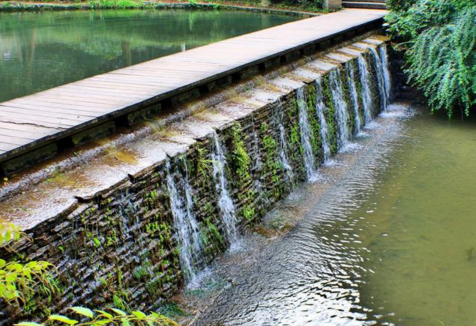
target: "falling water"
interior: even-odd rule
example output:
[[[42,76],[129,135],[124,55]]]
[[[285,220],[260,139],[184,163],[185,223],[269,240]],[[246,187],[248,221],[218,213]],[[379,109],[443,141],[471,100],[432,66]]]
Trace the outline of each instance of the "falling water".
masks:
[[[365,124],[368,124],[372,119],[371,110],[372,112],[372,101],[370,88],[369,81],[369,72],[367,63],[364,57],[361,54],[358,58],[359,71],[362,88],[363,109],[364,111]]]
[[[321,80],[320,78],[316,80],[316,107],[317,115],[320,126],[320,128],[324,158],[324,162],[326,162],[330,159],[331,155],[329,139],[329,135],[327,123],[324,113],[327,109],[323,101],[323,97]]]
[[[277,111],[277,124],[279,129],[280,145],[280,151],[279,156],[280,154],[281,163],[286,172],[286,176],[287,180],[294,180],[294,174],[292,168],[289,164],[287,153],[287,144],[285,136],[284,119],[284,111],[281,100],[279,101]]]
[[[385,87],[387,102],[391,99],[391,75],[389,69],[389,67],[387,49],[386,45],[382,45],[379,49],[383,70],[383,75],[384,79]]]
[[[192,259],[199,257],[202,250],[202,245],[198,223],[192,209],[193,205],[191,185],[188,180],[188,171],[186,165],[184,174],[173,171],[169,160],[168,159],[166,164],[167,174],[167,186],[170,197],[171,207],[174,221],[174,225],[178,239],[182,268],[184,272],[186,280],[190,281],[194,279],[196,275],[196,269]],[[183,186],[184,195],[181,195],[178,190]],[[175,182],[175,174],[179,177],[178,183]]]
[[[336,111],[336,115],[338,128],[338,148],[341,149],[348,143],[349,137],[349,132],[347,122],[348,119],[347,104],[344,98],[341,76],[340,70],[337,69],[330,72],[329,77],[330,86],[332,93],[333,100]]]
[[[379,92],[382,104],[382,111],[386,111],[388,103],[386,85],[384,75],[384,70],[380,57],[375,48],[371,47],[370,46],[370,50],[374,59],[374,61],[376,72]]]
[[[351,101],[352,105],[354,109],[355,121],[355,134],[359,134],[360,132],[361,123],[359,111],[359,103],[356,85],[355,82],[355,74],[354,72],[355,66],[353,61],[349,61],[346,65],[347,76],[349,91],[350,89]]]
[[[311,143],[311,128],[309,124],[308,113],[308,107],[306,101],[304,97],[304,87],[302,87],[297,90],[297,101],[299,109],[299,122],[301,134],[301,141],[303,149],[304,164],[306,169],[308,181],[315,181],[317,178],[317,174],[315,168],[315,160],[313,151]]]
[[[216,185],[216,189],[219,195],[218,205],[222,214],[222,218],[232,251],[238,244],[238,234],[236,224],[235,207],[227,189],[227,182],[225,172],[226,159],[221,146],[217,133],[213,131],[213,137],[215,145],[214,151],[212,154],[213,169]]]

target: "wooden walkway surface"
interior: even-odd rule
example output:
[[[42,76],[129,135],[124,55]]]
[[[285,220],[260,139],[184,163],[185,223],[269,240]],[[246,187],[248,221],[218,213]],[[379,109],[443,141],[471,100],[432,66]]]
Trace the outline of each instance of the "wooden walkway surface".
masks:
[[[14,156],[42,146],[52,141],[71,135],[147,105],[231,74],[303,46],[379,20],[385,15],[386,11],[376,10],[344,10],[336,13],[315,17],[274,27],[150,61],[89,78],[28,96],[0,103],[0,161],[4,161]]]

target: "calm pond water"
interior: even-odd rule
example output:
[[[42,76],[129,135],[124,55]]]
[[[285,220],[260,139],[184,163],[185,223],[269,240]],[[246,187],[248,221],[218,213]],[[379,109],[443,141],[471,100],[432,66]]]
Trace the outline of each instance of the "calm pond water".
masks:
[[[258,325],[329,326],[342,325],[463,326],[476,324],[476,220],[475,205],[476,181],[476,123],[472,121],[450,121],[444,116],[435,116],[421,109],[410,120],[405,107],[393,106],[391,110],[364,132],[378,135],[376,143],[364,138],[357,141],[361,146],[357,159],[329,190],[322,195],[310,200],[309,212],[296,229],[280,241],[265,249],[256,266],[234,280],[233,286],[218,297],[213,305],[201,318],[198,325]]]
[[[298,19],[297,17],[228,11],[153,10],[148,11],[132,10],[108,10],[104,11],[76,11],[25,13],[0,13],[0,102],[34,93],[43,90],[127,66],[243,34],[278,25]]]
[[[399,325],[418,326],[443,325],[476,325],[476,212],[475,208],[476,180],[476,124],[472,121],[449,121],[443,116],[432,116],[427,113],[422,113],[409,121],[405,139],[390,161],[388,171],[380,176],[378,191],[373,192],[361,207],[349,217],[358,221],[356,225],[361,243],[355,245],[356,250],[366,247],[368,251],[360,250],[365,261],[362,266],[367,272],[361,287],[362,306],[372,307],[374,318],[383,315],[381,320]]]

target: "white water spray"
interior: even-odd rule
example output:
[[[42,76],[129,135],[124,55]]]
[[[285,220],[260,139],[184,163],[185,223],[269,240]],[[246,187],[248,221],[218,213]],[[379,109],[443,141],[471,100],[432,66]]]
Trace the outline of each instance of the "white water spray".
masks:
[[[370,85],[370,81],[368,66],[365,58],[361,55],[357,58],[359,69],[360,80],[362,87],[362,97],[365,125],[367,125],[371,122],[372,118],[371,112],[373,108],[371,94]]]
[[[279,101],[277,111],[277,123],[279,130],[280,147],[280,151],[279,156],[280,154],[281,163],[286,172],[287,180],[294,180],[294,174],[292,168],[289,163],[288,159],[287,150],[287,144],[285,135],[284,120],[284,111],[281,100]]]
[[[236,225],[237,222],[235,212],[235,207],[227,189],[227,182],[225,172],[226,159],[219,139],[217,133],[213,131],[213,138],[215,147],[212,153],[213,169],[217,192],[219,196],[218,203],[221,213],[225,228],[230,245],[231,250],[235,249],[238,244],[238,233]]]
[[[187,281],[193,280],[196,275],[196,268],[193,262],[202,252],[202,246],[198,224],[192,209],[193,207],[192,192],[190,184],[188,180],[188,172],[185,163],[185,175],[173,171],[169,159],[166,163],[167,175],[167,186],[170,197],[171,207],[177,236],[179,245],[181,265]],[[184,191],[183,195],[177,190],[183,187]],[[175,176],[179,176],[176,183]]]
[[[297,102],[299,110],[299,123],[301,134],[301,144],[303,149],[303,153],[304,165],[306,169],[308,181],[312,182],[317,180],[317,174],[315,166],[315,159],[312,147],[311,140],[312,131],[309,123],[308,114],[308,106],[304,96],[304,87],[302,87],[297,90]]]
[[[325,118],[325,112],[327,109],[323,101],[322,82],[320,78],[316,80],[315,90],[316,88],[316,108],[317,116],[319,123],[322,142],[324,161],[324,163],[328,162],[331,156],[331,153],[329,139],[329,133],[326,119]]]
[[[359,110],[360,106],[357,92],[357,88],[355,82],[355,76],[354,69],[355,71],[355,66],[353,61],[349,61],[346,65],[347,79],[351,97],[351,103],[353,107],[354,111],[355,119],[354,121],[355,125],[355,134],[357,135],[360,133],[361,123],[360,115]]]
[[[370,46],[370,50],[374,60],[375,69],[376,71],[378,88],[382,104],[382,111],[386,111],[387,110],[388,102],[387,94],[384,75],[384,69],[379,55],[375,48],[371,47]]]
[[[343,149],[347,145],[350,136],[347,122],[348,120],[347,104],[344,98],[341,75],[340,70],[336,69],[329,73],[329,80],[334,104],[336,112],[336,116],[338,129],[338,148]]]
[[[380,45],[379,51],[383,69],[383,75],[384,79],[385,87],[387,102],[389,102],[390,101],[392,96],[391,91],[392,87],[391,86],[391,74],[390,74],[388,57],[387,48],[385,44],[381,46]]]

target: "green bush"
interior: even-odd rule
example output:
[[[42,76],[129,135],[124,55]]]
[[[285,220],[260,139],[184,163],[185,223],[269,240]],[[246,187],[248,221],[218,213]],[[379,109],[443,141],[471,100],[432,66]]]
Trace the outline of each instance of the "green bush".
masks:
[[[389,4],[392,11],[386,18],[389,24],[389,30],[392,35],[406,50],[407,72],[411,82],[425,93],[432,110],[446,110],[450,118],[456,108],[469,115],[476,102],[476,3],[472,0],[415,0],[411,1],[399,0],[391,0]]]

